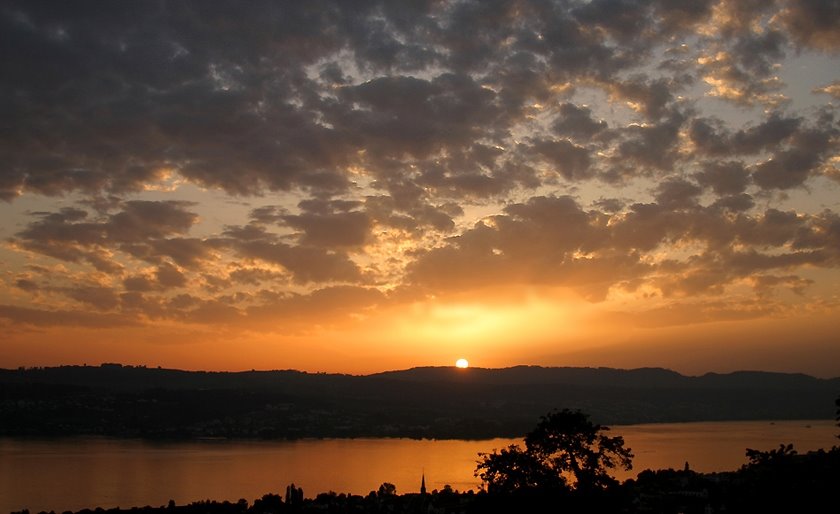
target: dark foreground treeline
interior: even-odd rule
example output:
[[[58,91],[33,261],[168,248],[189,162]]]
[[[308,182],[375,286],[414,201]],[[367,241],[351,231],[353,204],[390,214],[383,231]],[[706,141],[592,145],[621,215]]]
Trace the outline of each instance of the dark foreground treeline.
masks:
[[[687,377],[665,369],[554,368],[526,367],[487,369],[421,368],[362,376],[276,371],[228,373],[196,372],[113,365],[0,370],[0,436],[52,436],[97,435],[153,439],[218,438],[393,437],[474,439],[519,436],[526,433],[535,418],[559,404],[587,411],[598,422],[611,424],[762,419],[829,419],[832,414],[830,404],[840,387],[840,379],[821,379],[799,374],[744,372]]]
[[[597,491],[549,490],[534,489],[499,493],[454,491],[449,487],[426,494],[397,494],[388,483],[366,496],[330,493],[322,493],[312,498],[303,498],[287,495],[268,494],[250,504],[244,498],[236,503],[205,501],[179,506],[171,502],[168,506],[125,509],[85,509],[75,514],[192,514],[375,513],[406,514],[447,513],[531,513],[554,512],[577,513],[655,513],[659,514],[758,513],[836,513],[840,500],[840,448],[797,455],[787,447],[769,452],[755,452],[750,457],[750,462],[735,472],[704,474],[686,470],[645,470],[635,479]]]
[[[426,494],[424,476],[419,494],[397,494],[393,484],[384,483],[366,496],[324,493],[307,500],[302,490],[289,484],[284,497],[268,494],[250,504],[242,498],[237,503],[206,501],[178,507],[172,500],[166,507],[106,511],[111,514],[267,514],[298,513],[530,513],[534,512],[699,514],[722,513],[836,513],[840,498],[840,447],[799,455],[790,444],[771,451],[745,450],[749,462],[734,472],[703,474],[690,470],[687,462],[683,470],[645,470],[634,479],[619,483],[611,474],[616,469],[632,469],[633,450],[625,447],[623,437],[609,434],[609,428],[592,422],[581,410],[562,409],[550,412],[524,437],[524,446],[514,445],[488,453],[481,453],[475,473],[482,481],[481,491],[460,493],[448,487]],[[840,398],[836,398],[837,420],[840,421]],[[94,514],[89,509],[76,514]]]

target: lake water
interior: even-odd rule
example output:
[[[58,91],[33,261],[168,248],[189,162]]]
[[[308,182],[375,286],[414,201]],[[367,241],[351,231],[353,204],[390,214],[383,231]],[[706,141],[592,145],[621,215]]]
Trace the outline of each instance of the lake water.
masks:
[[[20,509],[65,511],[97,507],[161,506],[173,499],[178,505],[205,499],[236,501],[242,497],[250,502],[268,492],[282,493],[290,482],[303,487],[306,497],[328,491],[365,494],[387,481],[395,484],[399,493],[418,491],[421,473],[425,472],[428,490],[441,489],[446,483],[459,490],[477,489],[479,482],[473,475],[478,454],[521,441],[501,438],[481,441],[385,439],[315,440],[267,442],[195,442],[161,443],[93,438],[54,440],[30,440],[0,439],[0,514]],[[837,444],[838,428],[830,420],[804,421],[716,422],[614,426],[611,434],[623,436],[635,455],[633,471],[619,475],[623,480],[647,468],[682,468],[687,460],[692,469],[703,472],[733,470],[746,462],[745,447],[767,450],[775,448],[781,443],[793,443],[800,453]]]

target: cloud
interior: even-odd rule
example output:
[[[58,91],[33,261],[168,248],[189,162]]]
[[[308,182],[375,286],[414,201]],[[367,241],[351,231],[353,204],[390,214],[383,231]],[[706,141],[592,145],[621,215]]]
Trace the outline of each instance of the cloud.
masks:
[[[411,282],[432,291],[469,290],[500,284],[548,284],[570,288],[593,300],[603,299],[611,289],[630,287],[634,290],[645,282],[665,297],[684,296],[722,295],[728,286],[746,278],[756,281],[773,270],[792,271],[804,266],[836,267],[838,252],[834,245],[840,238],[840,225],[834,215],[811,216],[771,208],[755,216],[743,213],[752,200],[748,197],[726,197],[728,201],[705,206],[698,203],[700,188],[690,182],[677,179],[662,183],[656,194],[657,203],[631,205],[628,210],[615,213],[582,210],[572,197],[538,197],[506,207],[505,213],[486,219],[437,248],[423,252],[409,268]],[[683,257],[651,258],[657,253],[664,253],[675,247],[697,248]]]
[[[9,122],[18,128],[4,150],[3,198],[10,199],[27,191],[56,196],[69,191],[128,193],[171,179],[173,173],[192,182],[238,194],[299,188],[317,193],[341,194],[353,186],[346,169],[368,164],[374,173],[386,172],[384,161],[435,158],[439,152],[465,152],[481,139],[497,142],[509,136],[509,129],[521,121],[532,99],[549,99],[555,79],[595,74],[604,81],[637,59],[589,28],[591,15],[535,4],[518,7],[474,2],[455,4],[418,2],[409,9],[378,2],[354,6],[326,1],[313,5],[259,3],[232,17],[222,3],[186,4],[163,9],[98,7],[94,13],[79,5],[75,11],[13,2],[0,18],[8,43],[18,50],[7,62],[2,87]],[[486,190],[492,175],[472,173],[448,181],[450,192]],[[659,11],[672,19],[681,8],[670,6]],[[490,71],[477,80],[472,70]],[[621,25],[604,21],[601,26],[615,29]]]
[[[836,80],[831,83],[821,87],[814,88],[811,92],[818,93],[822,93],[827,94],[833,97],[833,98],[840,99],[840,80]]]
[[[594,120],[591,109],[585,106],[580,106],[567,102],[560,105],[558,111],[558,115],[552,125],[552,129],[560,135],[567,136],[579,139],[590,138],[607,129],[607,123],[603,120]]]
[[[408,178],[445,196],[493,197],[519,186],[537,187],[536,174],[518,161],[512,135],[528,126],[534,103],[550,104],[566,93],[562,83],[596,85],[651,120],[667,119],[660,126],[627,131],[618,157],[661,170],[673,165],[674,155],[661,145],[673,142],[674,102],[692,74],[656,78],[632,71],[666,44],[698,34],[710,19],[725,29],[718,39],[703,33],[698,50],[706,53],[702,64],[720,96],[747,103],[764,102],[777,91],[774,63],[785,55],[788,34],[815,34],[832,19],[830,9],[813,2],[791,2],[782,12],[783,23],[754,30],[740,23],[750,15],[763,20],[773,12],[758,3],[657,1],[566,3],[417,2],[396,10],[385,1],[352,6],[325,1],[310,5],[259,3],[233,16],[221,2],[191,3],[159,9],[137,6],[128,14],[114,7],[70,10],[13,2],[0,18],[8,43],[19,50],[8,61],[2,86],[14,135],[3,150],[2,198],[11,199],[28,191],[57,196],[70,191],[128,193],[173,180],[185,180],[243,196],[298,188],[316,195],[343,195],[355,187],[350,169],[364,167],[383,184]],[[559,107],[553,131],[577,142],[603,133],[607,126],[587,108],[565,100]],[[587,166],[579,162],[562,176],[579,178]],[[816,12],[823,16],[806,27],[803,21]],[[487,148],[508,148],[488,159]]]
[[[145,275],[133,275],[123,278],[123,286],[127,291],[136,292],[146,292],[154,290],[156,285],[154,281]]]
[[[722,1],[716,5],[711,19],[700,31],[705,37],[705,43],[697,60],[703,80],[711,87],[708,95],[746,107],[758,104],[771,109],[785,105],[791,100],[782,93],[784,85],[778,75],[779,66],[789,48],[789,33],[778,25],[772,2],[742,2]]]
[[[26,292],[33,293],[38,291],[39,287],[37,283],[29,279],[25,278],[20,278],[14,281],[14,286]]]
[[[752,174],[754,182],[764,189],[787,189],[803,185],[808,177],[816,173],[828,153],[833,148],[832,139],[832,133],[836,134],[837,130],[826,130],[813,129],[800,131],[796,136],[788,148],[777,150],[770,159],[757,165]]]
[[[76,208],[66,208],[50,213],[33,213],[38,219],[30,223],[12,238],[12,243],[26,250],[70,262],[86,261],[102,271],[113,272],[120,270],[122,266],[108,257],[108,253],[118,248],[125,248],[131,253],[138,254],[137,247],[163,242],[164,247],[168,246],[166,237],[187,232],[196,221],[198,217],[185,209],[191,204],[175,201],[126,201],[119,212],[92,219],[86,211]]]
[[[673,92],[680,87],[664,78],[649,81],[643,76],[634,76],[629,80],[618,82],[612,82],[606,85],[614,101],[623,101],[634,110],[644,114],[648,119],[657,120],[669,113],[668,108],[675,100]]]
[[[552,283],[568,279],[585,281],[592,278],[592,266],[576,259],[576,253],[597,250],[603,240],[608,237],[599,219],[583,211],[571,197],[534,197],[527,202],[509,205],[505,209],[505,213],[476,224],[473,228],[449,239],[446,245],[423,253],[409,268],[410,279],[417,285],[434,289],[480,288],[494,284],[517,283],[531,284]],[[632,268],[633,262],[623,262],[622,268],[614,268],[610,274],[622,269],[629,273]]]
[[[785,287],[799,295],[803,295],[806,289],[814,283],[814,280],[804,279],[794,275],[781,276],[773,275],[759,275],[752,278],[753,286],[759,294],[768,295],[777,287]]]
[[[163,264],[156,269],[155,276],[160,285],[166,288],[171,288],[184,286],[187,282],[187,280],[183,273],[174,266],[167,264]]]
[[[268,269],[256,268],[241,268],[233,271],[229,274],[230,280],[239,283],[253,285],[259,285],[267,282],[282,281],[286,275]]]
[[[728,133],[719,120],[695,118],[690,127],[690,137],[696,148],[704,153],[715,156],[736,155],[740,154],[751,155],[765,150],[774,148],[789,141],[799,130],[803,120],[795,117],[786,117],[774,111],[760,124],[739,130],[734,133]]]
[[[615,317],[629,321],[636,326],[645,328],[668,327],[725,321],[738,321],[764,318],[778,313],[781,309],[777,304],[769,304],[765,301],[761,302],[747,301],[719,302],[681,300],[662,307],[657,307],[630,314],[624,313],[616,313]]]
[[[387,302],[386,296],[377,289],[353,286],[336,286],[313,290],[312,294],[280,296],[272,298],[258,306],[248,309],[247,316],[251,323],[269,323],[275,325],[280,319],[287,324],[286,329],[296,331],[310,327],[313,323],[318,324],[338,323],[350,319],[352,315],[359,315],[372,308]]]
[[[116,293],[112,288],[103,286],[74,286],[76,287],[63,288],[57,289],[63,294],[76,301],[102,311],[112,310],[118,305],[118,298]]]
[[[711,187],[716,194],[720,195],[737,195],[745,191],[749,183],[749,175],[742,162],[736,161],[713,161],[704,163],[703,169],[695,175],[696,180],[702,185],[706,187]]]
[[[818,0],[789,0],[781,14],[781,20],[799,44],[809,46],[828,51],[837,51],[840,46],[840,36],[836,30],[840,20],[840,6],[835,2],[825,2]]]
[[[302,245],[307,245],[331,248],[336,247],[360,247],[371,240],[372,219],[366,212],[352,209],[362,206],[361,202],[335,200],[331,201],[308,200],[299,204],[303,212],[295,215],[287,214],[279,216],[278,221],[285,225],[301,232],[299,240]]]
[[[184,323],[269,324],[269,318],[315,320],[319,311],[346,320],[400,299],[514,284],[570,288],[593,302],[625,293],[681,302],[689,296],[721,299],[738,287],[766,300],[777,291],[813,294],[803,269],[836,270],[840,240],[835,207],[816,213],[820,177],[838,177],[837,82],[797,74],[798,58],[831,65],[837,49],[835,4],[815,1],[635,0],[572,2],[419,1],[415,2],[255,2],[244,10],[216,1],[119,6],[108,4],[57,5],[11,0],[0,9],[0,32],[7,57],[0,83],[0,200],[11,202],[4,257],[11,263],[4,285],[20,307],[6,306],[7,317],[45,326],[50,312],[63,321],[82,308],[95,312],[77,323],[124,323],[163,319]],[[754,305],[713,305],[700,316],[754,316],[766,311]],[[23,263],[48,266],[48,272],[33,272]]]
[[[18,324],[42,327],[60,327],[64,326],[94,328],[107,328],[137,326],[138,322],[132,318],[117,314],[105,313],[93,313],[86,310],[51,310],[23,307],[11,305],[0,305],[0,318],[4,318]]]
[[[547,162],[562,176],[568,180],[577,180],[588,177],[591,163],[591,159],[588,152],[584,147],[576,145],[567,140],[542,140],[534,142],[532,147],[535,154]]]
[[[614,180],[616,175],[633,176],[639,174],[639,169],[649,172],[669,171],[678,157],[678,146],[680,129],[686,120],[686,115],[678,111],[672,111],[669,116],[657,124],[645,125],[632,125],[622,130],[623,140],[618,146],[614,161],[614,168],[603,175],[606,180]]]
[[[304,284],[314,282],[359,282],[364,278],[360,269],[343,251],[310,246],[293,246],[277,240],[277,238],[261,229],[250,227],[229,227],[226,232],[227,239],[223,242],[241,257],[282,266],[292,274],[294,281]]]
[[[727,210],[733,212],[744,212],[748,211],[754,207],[755,203],[751,195],[743,193],[726,196],[722,196],[715,201],[711,206],[713,208]]]
[[[699,196],[702,191],[697,185],[688,181],[681,179],[671,179],[663,182],[658,186],[655,198],[658,204],[664,207],[669,208],[683,209],[697,202]]]

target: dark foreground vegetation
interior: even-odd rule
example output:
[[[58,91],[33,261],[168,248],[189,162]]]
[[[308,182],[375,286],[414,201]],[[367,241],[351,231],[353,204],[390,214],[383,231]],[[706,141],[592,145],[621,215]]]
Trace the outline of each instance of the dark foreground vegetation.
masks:
[[[540,513],[547,512],[586,513],[655,513],[659,514],[756,513],[837,513],[840,476],[840,446],[801,455],[789,444],[770,451],[745,450],[748,462],[737,471],[721,473],[695,473],[687,464],[683,470],[644,470],[635,478],[620,483],[611,476],[611,470],[618,468],[631,469],[633,455],[620,436],[610,437],[608,428],[592,423],[583,412],[563,409],[542,417],[537,427],[526,436],[524,448],[516,445],[482,455],[475,473],[484,482],[481,491],[457,492],[446,485],[442,490],[398,495],[393,484],[384,483],[366,496],[328,492],[306,499],[302,490],[290,485],[283,496],[269,493],[249,504],[244,498],[235,503],[206,501],[178,507],[172,500],[167,506],[103,510],[82,510],[75,514],[213,514],[347,513]],[[840,417],[839,397],[836,401],[838,421]]]
[[[687,377],[665,369],[554,368],[528,367],[485,369],[421,368],[362,376],[277,371],[229,373],[194,372],[113,365],[0,370],[0,437],[97,435],[150,439],[233,438],[268,439],[314,437],[396,437],[473,439],[522,436],[540,415],[561,404],[590,413],[600,423],[614,424],[761,419],[830,419],[831,403],[840,387],[840,379],[821,379],[799,374],[744,372]]]

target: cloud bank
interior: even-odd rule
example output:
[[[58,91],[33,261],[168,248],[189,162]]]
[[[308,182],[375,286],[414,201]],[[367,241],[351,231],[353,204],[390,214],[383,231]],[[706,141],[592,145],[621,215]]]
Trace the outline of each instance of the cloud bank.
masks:
[[[790,315],[805,310],[837,310],[837,298],[819,289],[819,280],[837,281],[840,260],[838,76],[786,73],[806,57],[838,70],[840,12],[835,3],[806,0],[765,2],[646,0],[415,2],[161,2],[152,4],[5,2],[0,9],[0,42],[5,70],[0,81],[0,200],[27,208],[5,223],[2,322],[11,327],[139,325],[165,323],[262,327],[292,332],[309,323],[362,318],[379,309],[499,287],[560,287],[596,304],[631,297],[638,312],[713,304],[720,317]],[[684,323],[709,322],[700,309]]]

